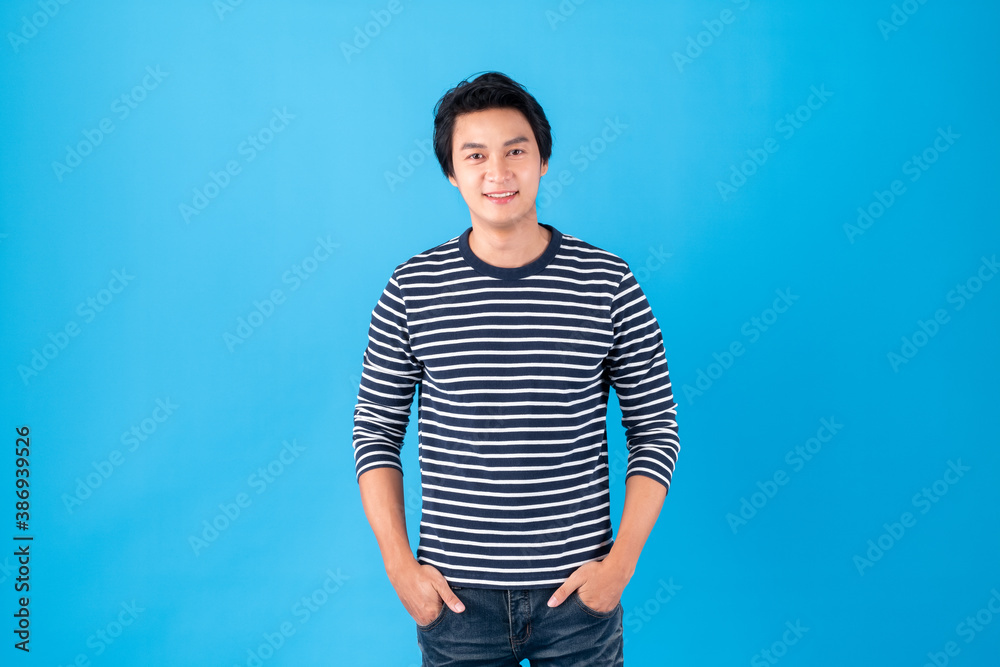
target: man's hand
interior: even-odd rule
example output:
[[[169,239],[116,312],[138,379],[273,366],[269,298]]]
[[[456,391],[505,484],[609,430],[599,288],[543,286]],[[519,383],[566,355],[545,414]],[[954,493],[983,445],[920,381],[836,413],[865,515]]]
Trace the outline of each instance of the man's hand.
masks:
[[[598,612],[610,611],[616,607],[631,576],[628,572],[605,559],[601,561],[593,561],[586,563],[575,570],[553,594],[547,605],[551,607],[558,606],[576,589],[582,603]]]
[[[586,563],[573,572],[554,593],[549,601],[549,607],[558,606],[576,589],[582,603],[598,612],[611,611],[620,601],[623,590],[633,575],[641,550],[655,523],[666,494],[666,486],[644,475],[632,475],[626,482],[625,504],[618,534],[608,554],[601,560]]]
[[[464,605],[452,591],[444,576],[433,566],[420,564],[414,557],[409,545],[407,536],[401,471],[395,468],[381,467],[363,473],[359,479],[360,490],[365,511],[379,544],[388,577],[408,613],[421,625],[429,624],[442,611],[442,605],[446,604],[456,612],[464,611]]]
[[[390,581],[406,610],[419,625],[426,625],[432,622],[442,610],[442,606],[446,604],[454,611],[459,613],[464,611],[464,605],[451,589],[447,581],[439,570],[430,565],[421,564],[414,559],[407,562],[389,575]]]

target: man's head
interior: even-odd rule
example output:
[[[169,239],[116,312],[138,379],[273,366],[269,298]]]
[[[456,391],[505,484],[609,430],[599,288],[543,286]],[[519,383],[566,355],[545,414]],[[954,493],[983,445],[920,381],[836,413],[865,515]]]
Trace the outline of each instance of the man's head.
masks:
[[[434,108],[434,151],[444,174],[448,178],[455,176],[453,165],[453,135],[457,118],[463,114],[495,108],[512,108],[520,112],[531,128],[541,161],[546,164],[550,158],[552,142],[550,126],[542,108],[533,96],[521,85],[500,72],[487,72],[470,81],[466,79],[443,95]]]
[[[535,215],[535,199],[540,178],[547,170],[551,149],[551,130],[541,106],[522,86],[501,73],[488,72],[471,81],[466,80],[446,93],[435,106],[434,149],[443,172],[460,191],[469,207],[472,217],[498,224],[510,224]],[[517,192],[512,196],[500,199],[488,195],[503,192]]]

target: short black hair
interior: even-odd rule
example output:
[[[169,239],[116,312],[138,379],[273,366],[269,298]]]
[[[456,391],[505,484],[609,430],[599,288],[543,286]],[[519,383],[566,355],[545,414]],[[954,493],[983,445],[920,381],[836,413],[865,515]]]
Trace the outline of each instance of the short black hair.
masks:
[[[495,108],[514,108],[523,114],[531,127],[540,152],[541,163],[547,163],[551,154],[552,139],[550,126],[541,106],[525,87],[500,72],[492,71],[481,74],[471,82],[467,78],[444,94],[434,106],[435,115],[433,141],[435,154],[445,176],[454,176],[452,157],[452,140],[456,119],[460,114]]]

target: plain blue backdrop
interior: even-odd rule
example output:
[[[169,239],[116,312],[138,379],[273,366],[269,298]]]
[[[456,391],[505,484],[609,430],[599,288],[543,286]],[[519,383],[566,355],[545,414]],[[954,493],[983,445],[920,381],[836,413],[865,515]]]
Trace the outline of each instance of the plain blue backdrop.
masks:
[[[434,103],[469,75],[498,69],[524,84],[543,106],[553,129],[553,152],[537,217],[629,261],[660,322],[677,400],[681,451],[670,494],[622,600],[628,665],[997,665],[1000,654],[1000,514],[997,491],[998,170],[996,5],[979,2],[573,2],[261,2],[100,3],[16,0],[0,8],[3,105],[0,220],[4,460],[0,461],[0,610],[4,665],[419,665],[416,630],[388,581],[360,502],[351,446],[352,415],[371,310],[395,265],[464,231],[469,211],[429,151]],[[30,655],[14,649],[15,535],[30,535]],[[29,529],[15,528],[15,427],[31,428]],[[420,495],[414,422],[403,449],[410,543],[417,545]],[[623,503],[624,429],[613,397],[609,421],[615,530]]]

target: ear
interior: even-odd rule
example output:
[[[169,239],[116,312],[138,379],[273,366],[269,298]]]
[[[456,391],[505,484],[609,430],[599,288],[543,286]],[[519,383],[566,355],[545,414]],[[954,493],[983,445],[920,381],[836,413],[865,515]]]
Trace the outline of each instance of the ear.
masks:
[[[457,179],[453,176],[448,176],[449,181],[453,186],[458,187]]]
[[[548,165],[548,161],[546,160],[547,161],[542,161],[541,165],[540,176],[545,175],[546,172],[547,174]]]

